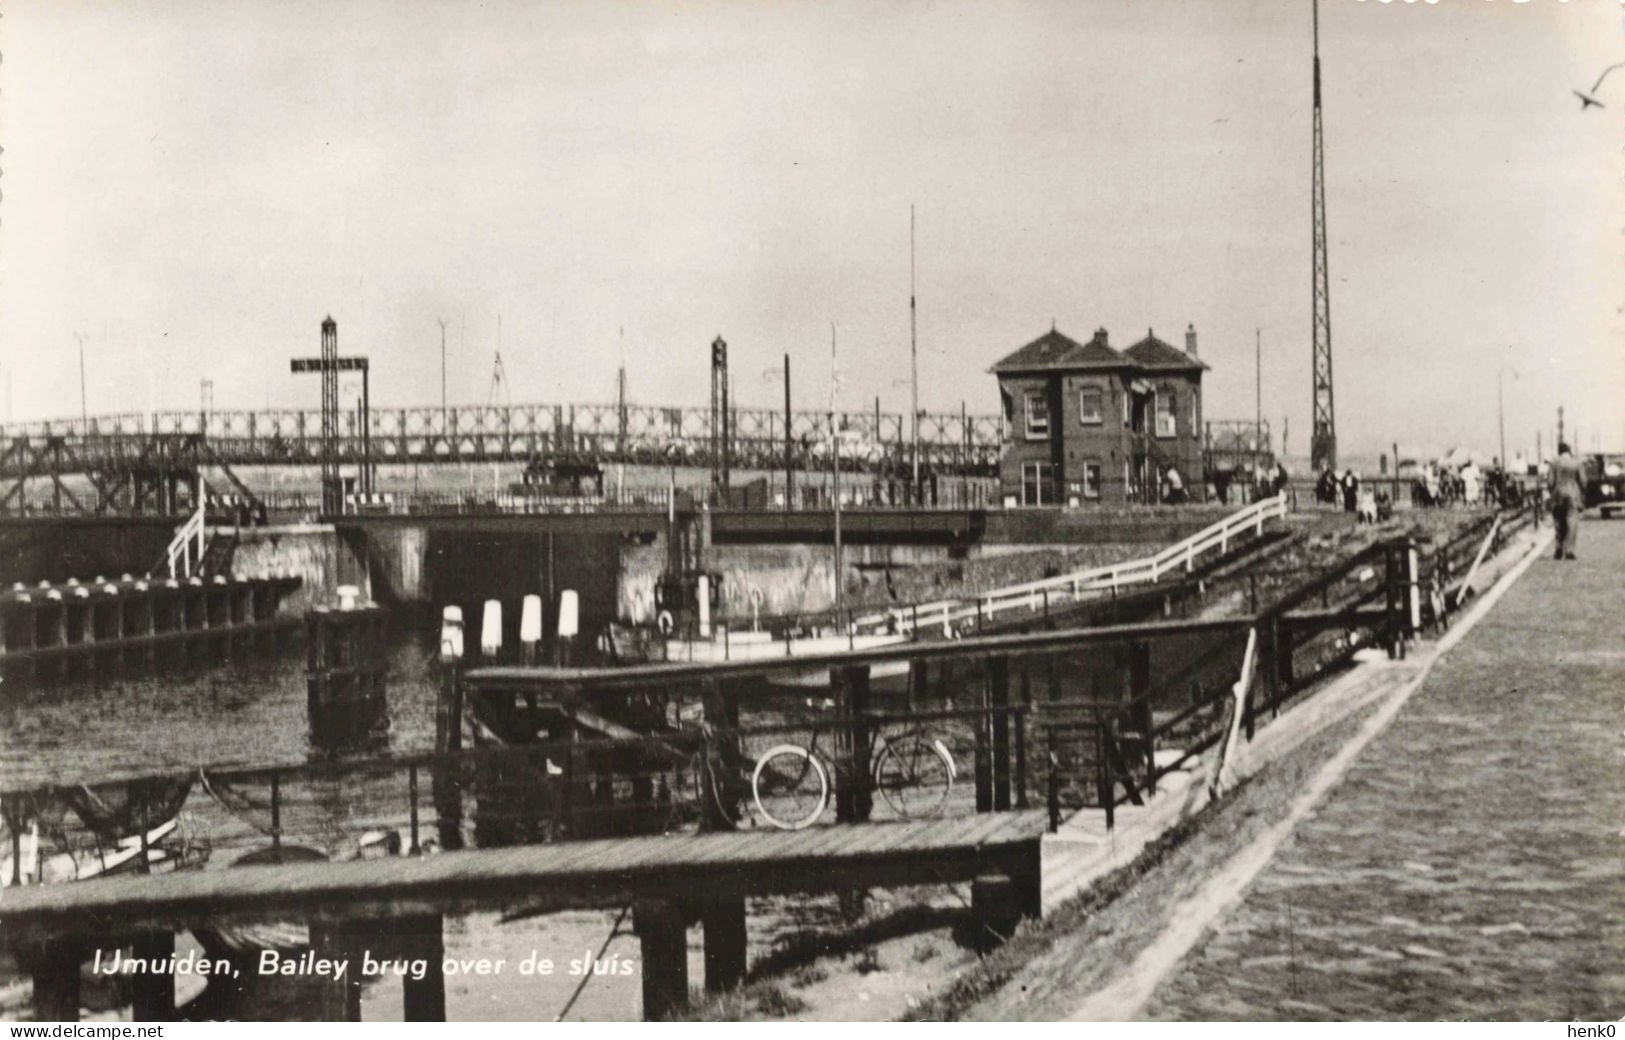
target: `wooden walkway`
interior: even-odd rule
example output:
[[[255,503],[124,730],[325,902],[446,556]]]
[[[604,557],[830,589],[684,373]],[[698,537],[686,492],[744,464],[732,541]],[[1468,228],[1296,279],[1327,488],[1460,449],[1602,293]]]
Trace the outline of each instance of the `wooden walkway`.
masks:
[[[799,831],[749,831],[593,840],[336,863],[306,863],[110,878],[93,883],[0,889],[0,941],[9,946],[155,930],[169,931],[221,921],[345,918],[377,919],[411,915],[584,906],[622,906],[644,899],[680,899],[686,896],[727,897],[970,881],[995,872],[1037,887],[1039,838],[1048,826],[1044,811],[1023,811],[928,821],[829,826]]]

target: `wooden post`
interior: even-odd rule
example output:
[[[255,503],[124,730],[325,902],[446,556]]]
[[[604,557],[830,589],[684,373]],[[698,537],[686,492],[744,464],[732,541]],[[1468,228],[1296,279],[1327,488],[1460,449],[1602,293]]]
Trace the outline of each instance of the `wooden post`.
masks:
[[[164,1022],[174,1018],[175,977],[169,972],[140,972],[132,977],[133,994],[132,1018],[140,1022]],[[155,961],[166,961],[175,951],[173,933],[161,932],[141,932],[134,937],[133,957]]]
[[[463,696],[461,672],[464,652],[464,628],[461,607],[449,606],[443,609],[440,652],[441,671],[436,704],[436,753],[441,756],[448,756],[461,750]],[[457,762],[440,758],[433,767],[431,778],[432,799],[436,812],[441,847],[449,852],[462,848],[462,820],[461,779]]]
[[[642,991],[644,1021],[660,1021],[688,1006],[688,982],[686,928],[681,909],[673,900],[650,900],[635,904],[633,917],[634,931],[639,937],[642,966]]]
[[[31,976],[33,985],[32,1006],[35,1019],[42,1022],[75,1022],[79,1020],[81,1001],[80,966],[83,952],[76,941],[62,940],[49,943],[33,951],[26,959],[26,969]]]
[[[970,947],[979,952],[986,952],[1010,937],[1018,926],[1021,916],[1012,879],[1005,874],[991,874],[974,879],[971,888],[972,925]]]
[[[837,667],[830,672],[842,725],[836,735],[836,806],[837,822],[864,822],[870,818],[873,805],[873,794],[870,781],[870,734],[868,722],[870,669],[867,665]]]
[[[310,926],[313,951],[318,958],[327,958],[334,961],[347,961],[349,965],[342,978],[325,977],[322,983],[318,1003],[319,1020],[331,1022],[359,1022],[361,1006],[361,950],[353,923],[345,921],[312,922]]]
[[[1151,668],[1151,642],[1139,639],[1129,645],[1129,698],[1133,704],[1132,713],[1136,726],[1141,730],[1142,747],[1150,791],[1155,791],[1155,753],[1154,715],[1152,703]]]
[[[988,711],[992,740],[992,808],[996,811],[1007,811],[1011,805],[1010,778],[1010,729],[1009,720],[1010,691],[1009,658],[997,655],[988,661]]]
[[[728,695],[717,680],[705,680],[701,694],[703,716],[709,726],[701,751],[701,759],[705,766],[699,779],[702,797],[700,830],[732,830],[736,828],[737,821],[727,809],[735,804],[732,789],[728,782],[728,771],[735,768],[743,759],[738,732],[738,702]]]
[[[973,771],[976,813],[987,812],[993,808],[993,787],[989,745],[989,730],[987,712],[990,701],[988,688],[992,680],[992,659],[984,659],[981,665],[984,681],[980,696],[979,711],[973,720]]]
[[[735,987],[743,980],[747,965],[746,908],[743,896],[719,896],[704,899],[701,909],[704,945],[704,985],[707,993],[719,993]]]
[[[403,976],[403,1020],[409,1022],[442,1022],[446,1021],[444,976],[443,972],[444,946],[441,915],[424,915],[401,918],[398,922],[398,933],[407,938],[409,958],[423,960],[427,968],[423,979],[415,979],[409,975]]]

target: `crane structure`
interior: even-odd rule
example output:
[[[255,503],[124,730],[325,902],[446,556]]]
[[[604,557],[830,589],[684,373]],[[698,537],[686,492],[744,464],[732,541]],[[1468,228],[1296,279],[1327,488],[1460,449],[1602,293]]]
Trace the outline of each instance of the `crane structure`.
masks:
[[[1312,284],[1313,389],[1312,404],[1311,465],[1316,473],[1336,468],[1337,460],[1334,414],[1331,328],[1326,231],[1321,63],[1318,48],[1318,0],[1311,0],[1313,8],[1312,212],[1313,243]]]

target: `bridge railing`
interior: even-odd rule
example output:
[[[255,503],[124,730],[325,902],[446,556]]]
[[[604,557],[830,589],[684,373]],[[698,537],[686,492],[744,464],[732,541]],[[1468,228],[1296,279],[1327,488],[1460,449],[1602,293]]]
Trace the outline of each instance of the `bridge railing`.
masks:
[[[174,535],[166,550],[169,577],[177,579],[187,579],[200,572],[205,550],[208,498],[201,476],[198,483],[198,504],[196,510]]]
[[[372,407],[367,431],[363,431],[358,409],[342,409],[337,416],[339,436],[359,438],[365,432],[374,440],[508,436],[572,432],[598,437],[613,437],[655,445],[710,441],[713,417],[710,409],[646,404],[540,404]],[[203,409],[113,413],[94,416],[12,422],[0,426],[1,437],[88,436],[150,432],[158,434],[203,434],[213,439],[305,438],[321,436],[321,417],[319,409]],[[996,450],[1000,443],[998,417],[949,413],[921,413],[921,442],[934,445]],[[861,410],[835,413],[835,430],[857,434],[877,445],[907,445],[912,433],[905,414]],[[735,407],[729,410],[731,441],[783,444],[786,435],[783,410]],[[800,410],[790,413],[790,440],[801,447],[830,439],[831,416],[827,411]]]
[[[1250,534],[1262,534],[1264,523],[1287,516],[1286,499],[1278,495],[1249,505],[1150,556],[1004,587],[972,598],[945,600],[879,612],[854,619],[854,631],[866,634],[889,632],[911,634],[917,625],[939,626],[949,633],[968,620],[980,623],[1018,610],[1031,614],[1048,613],[1052,607],[1104,592],[1114,593],[1123,589],[1156,582],[1174,571],[1188,572],[1209,553],[1227,551],[1232,541]]]

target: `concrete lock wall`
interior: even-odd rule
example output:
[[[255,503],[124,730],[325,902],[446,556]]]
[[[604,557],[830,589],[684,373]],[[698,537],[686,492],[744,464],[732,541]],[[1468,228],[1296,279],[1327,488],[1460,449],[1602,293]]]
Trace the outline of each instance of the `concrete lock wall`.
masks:
[[[580,595],[582,629],[589,634],[609,621],[654,622],[654,585],[671,561],[664,518],[611,531],[522,519],[463,524],[393,520],[340,525],[348,559],[368,577],[373,597],[387,604],[437,608],[457,604],[472,618],[486,598],[509,603],[506,645],[516,645],[519,603],[527,593],[543,596],[546,627],[552,628],[559,593],[570,588]],[[920,544],[849,544],[843,550],[846,603],[868,607],[965,595],[1059,573],[1132,559],[1191,534],[1226,513],[1222,508],[1191,507],[1178,509],[1026,510],[988,512],[984,531],[970,545]],[[723,574],[722,614],[746,624],[754,608],[766,616],[831,610],[835,602],[832,546],[827,543],[701,545],[698,564]],[[700,521],[691,532],[698,539],[707,525]],[[328,576],[318,587],[330,588],[339,582]]]
[[[857,545],[843,548],[844,602],[849,607],[880,607],[968,595],[1053,574],[1136,558],[1146,552],[1140,544],[1084,546],[1007,545],[971,547],[961,559],[943,547]],[[723,573],[721,615],[738,623],[749,623],[754,606],[763,616],[822,612],[835,607],[833,550],[831,546],[714,546],[706,551],[706,569]]]
[[[308,524],[241,529],[232,564],[233,573],[254,577],[264,572],[296,575],[301,578],[300,586],[282,601],[281,613],[297,614],[333,598],[334,591],[340,584],[356,584],[365,590],[367,586],[366,570],[357,554],[341,540],[331,525]]]

